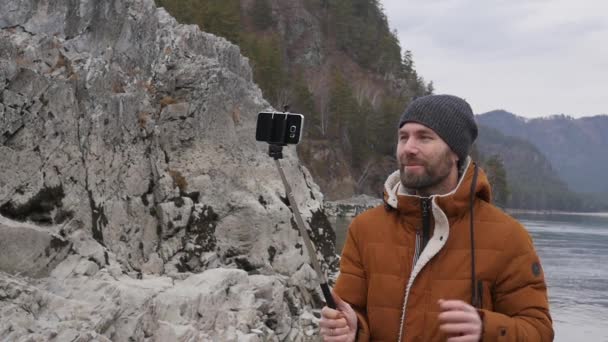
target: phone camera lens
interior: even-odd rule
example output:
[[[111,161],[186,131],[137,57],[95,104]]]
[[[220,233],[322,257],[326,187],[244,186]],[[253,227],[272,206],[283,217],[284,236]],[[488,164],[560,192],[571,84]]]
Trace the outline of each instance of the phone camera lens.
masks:
[[[297,126],[293,125],[291,126],[290,127],[290,132],[295,133],[297,128],[295,127]]]

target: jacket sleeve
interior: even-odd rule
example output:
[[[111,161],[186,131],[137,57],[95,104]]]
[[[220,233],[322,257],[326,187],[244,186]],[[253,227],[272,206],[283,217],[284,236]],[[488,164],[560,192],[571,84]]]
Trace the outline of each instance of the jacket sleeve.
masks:
[[[504,266],[497,276],[493,291],[494,311],[480,310],[483,321],[483,330],[482,341],[553,341],[554,334],[551,317],[549,311],[546,285],[542,268],[531,239],[526,230],[518,224],[518,230],[504,243],[505,247],[500,256],[499,264]]]
[[[370,341],[370,335],[366,308],[367,304],[367,277],[362,262],[361,253],[355,237],[355,232],[356,219],[349,228],[348,233],[341,257],[340,264],[340,273],[337,279],[334,289],[338,296],[351,305],[358,317],[358,324],[357,341]]]

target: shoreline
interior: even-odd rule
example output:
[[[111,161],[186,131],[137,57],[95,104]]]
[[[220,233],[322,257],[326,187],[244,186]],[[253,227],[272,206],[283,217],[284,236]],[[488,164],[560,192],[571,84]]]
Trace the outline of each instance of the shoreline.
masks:
[[[568,215],[585,216],[604,217],[608,218],[608,212],[572,212],[568,211],[548,210],[536,210],[518,209],[506,208],[503,210],[509,214],[521,214],[544,215]]]

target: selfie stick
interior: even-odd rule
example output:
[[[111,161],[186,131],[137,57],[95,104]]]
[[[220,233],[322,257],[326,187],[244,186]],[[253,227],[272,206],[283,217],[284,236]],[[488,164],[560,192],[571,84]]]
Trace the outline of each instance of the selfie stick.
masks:
[[[297,203],[293,197],[292,190],[289,184],[279,161],[283,156],[282,151],[283,145],[269,144],[269,155],[274,158],[277,167],[285,187],[288,200],[294,214],[298,228],[302,236],[309,256],[313,267],[320,281],[320,285],[328,307],[336,310],[336,306],[332,296],[325,276],[321,269],[319,262],[316,256],[316,252],[313,246],[298,208]]]

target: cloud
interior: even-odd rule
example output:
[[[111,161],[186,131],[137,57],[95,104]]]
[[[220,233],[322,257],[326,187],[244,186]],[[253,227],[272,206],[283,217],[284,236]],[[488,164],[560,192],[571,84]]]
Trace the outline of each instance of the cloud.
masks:
[[[608,102],[605,98],[608,76],[608,21],[604,19],[608,10],[608,2],[601,0],[514,0],[510,1],[494,0],[481,1],[469,0],[382,0],[391,28],[397,30],[403,48],[412,50],[417,69],[425,79],[434,81],[437,91],[453,93],[467,97],[477,112],[503,108],[524,116],[542,116],[559,113],[576,116],[608,113]]]

